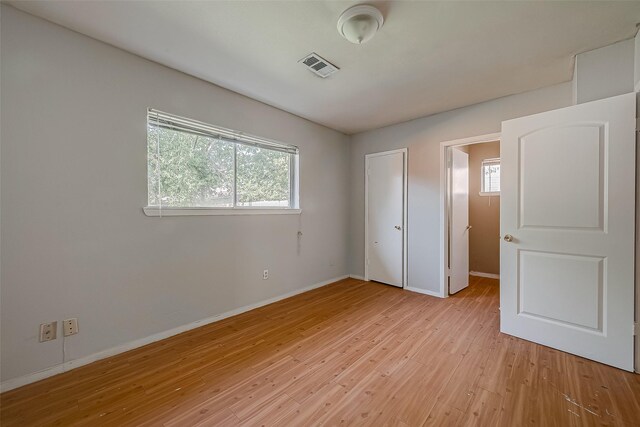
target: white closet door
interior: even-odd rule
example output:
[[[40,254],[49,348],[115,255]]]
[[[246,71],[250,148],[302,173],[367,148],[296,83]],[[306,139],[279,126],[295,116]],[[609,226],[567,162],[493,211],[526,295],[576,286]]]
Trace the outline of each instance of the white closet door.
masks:
[[[404,215],[404,189],[405,165],[404,152],[395,151],[388,153],[378,153],[367,156],[367,262],[367,279],[377,281],[399,287],[403,287]]]

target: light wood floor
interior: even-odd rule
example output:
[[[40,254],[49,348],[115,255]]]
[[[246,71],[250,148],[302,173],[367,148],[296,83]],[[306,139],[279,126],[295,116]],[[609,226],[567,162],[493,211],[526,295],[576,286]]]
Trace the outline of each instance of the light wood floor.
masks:
[[[640,425],[640,376],[606,366],[499,333],[498,281],[475,278],[471,287],[450,298],[442,300],[383,285],[349,279],[107,359],[0,395],[1,426],[58,425],[143,425],[190,426],[279,425],[283,426],[326,425],[418,426],[426,425],[541,426]]]

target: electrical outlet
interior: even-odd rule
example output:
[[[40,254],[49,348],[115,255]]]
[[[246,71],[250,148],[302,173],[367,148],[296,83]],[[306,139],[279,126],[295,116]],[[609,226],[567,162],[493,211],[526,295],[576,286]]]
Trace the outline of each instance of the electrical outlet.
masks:
[[[71,318],[63,321],[63,334],[66,338],[66,336],[74,335],[78,333],[78,322],[77,318]]]
[[[269,273],[268,269],[265,269],[263,272],[263,280],[267,280],[269,277]]]
[[[39,342],[44,342],[54,340],[57,338],[57,321],[52,322],[40,324]]]

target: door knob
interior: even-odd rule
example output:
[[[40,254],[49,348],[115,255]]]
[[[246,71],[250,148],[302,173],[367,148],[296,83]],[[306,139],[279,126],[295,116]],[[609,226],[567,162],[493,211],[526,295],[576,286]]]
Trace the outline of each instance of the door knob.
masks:
[[[469,225],[466,227],[466,230],[469,230],[473,228],[471,227],[473,226]]]
[[[393,227],[396,228],[394,229],[401,230],[401,226],[397,225]]]
[[[509,234],[506,234],[503,239],[507,242],[512,242],[513,240],[513,236]]]

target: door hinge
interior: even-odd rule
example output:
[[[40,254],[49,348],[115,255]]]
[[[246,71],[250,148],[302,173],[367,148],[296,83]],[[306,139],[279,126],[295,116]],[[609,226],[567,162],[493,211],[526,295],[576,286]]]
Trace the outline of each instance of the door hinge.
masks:
[[[633,331],[633,335],[636,336],[640,335],[640,323],[638,322],[634,322]]]

